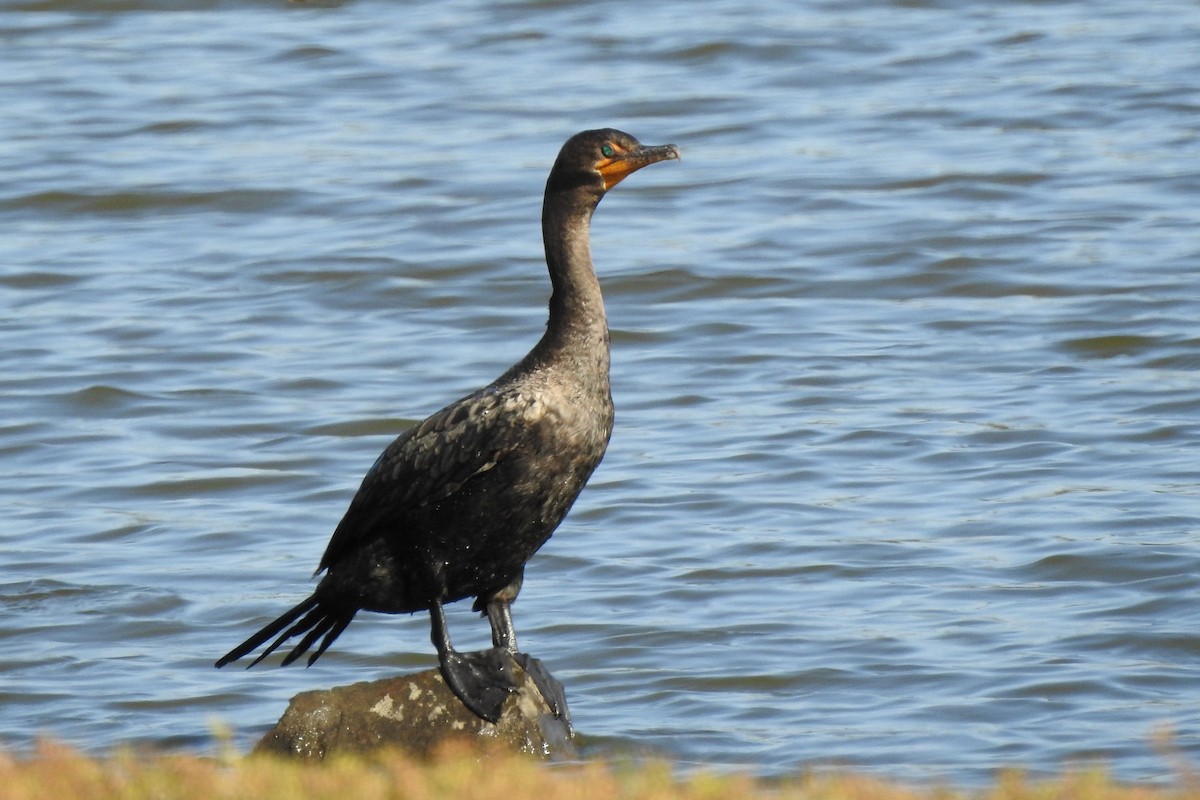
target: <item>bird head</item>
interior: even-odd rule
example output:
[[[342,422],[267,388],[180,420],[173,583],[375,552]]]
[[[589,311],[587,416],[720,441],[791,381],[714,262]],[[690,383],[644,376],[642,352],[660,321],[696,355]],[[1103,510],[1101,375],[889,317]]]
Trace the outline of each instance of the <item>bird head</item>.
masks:
[[[627,176],[649,164],[680,157],[678,148],[672,144],[657,146],[644,145],[631,135],[615,129],[608,128],[580,132],[568,139],[561,149],[548,182],[549,188],[571,188],[588,185],[602,193],[610,189]]]

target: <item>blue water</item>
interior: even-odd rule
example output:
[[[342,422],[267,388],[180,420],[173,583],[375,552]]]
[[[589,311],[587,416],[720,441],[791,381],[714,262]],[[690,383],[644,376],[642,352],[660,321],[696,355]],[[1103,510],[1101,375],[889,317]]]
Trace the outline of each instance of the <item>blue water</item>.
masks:
[[[510,2],[199,3],[0,1],[0,405],[4,570],[0,575],[0,745],[19,751],[44,734],[98,753],[128,743],[207,752],[218,720],[248,749],[297,692],[432,666],[426,618],[361,616],[313,669],[213,670],[211,661],[310,590],[309,576],[358,482],[381,448],[406,425],[498,375],[540,336],[548,291],[537,223],[543,180],[561,142],[578,129],[611,125],[684,154],[629,178],[598,209],[592,239],[612,326],[617,428],[607,457],[561,530],[532,562],[516,613],[522,643],[564,680],[587,753],[653,752],[681,762],[775,774],[834,764],[900,779],[978,785],[1004,765],[1046,772],[1097,761],[1123,780],[1172,781],[1175,755],[1200,763],[1200,124],[1200,7],[1193,3],[752,3]],[[457,644],[484,645],[487,627],[462,607],[450,615]]]

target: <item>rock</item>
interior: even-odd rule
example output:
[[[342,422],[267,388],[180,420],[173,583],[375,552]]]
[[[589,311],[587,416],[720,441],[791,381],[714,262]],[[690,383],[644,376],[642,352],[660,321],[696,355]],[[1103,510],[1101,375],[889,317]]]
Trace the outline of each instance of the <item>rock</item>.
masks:
[[[499,722],[492,724],[476,716],[449,690],[437,669],[370,682],[364,682],[322,691],[303,692],[295,696],[274,728],[256,746],[254,752],[320,760],[330,754],[362,753],[381,747],[395,747],[423,757],[450,741],[472,741],[489,748],[502,744],[517,750],[549,757],[574,757],[570,727],[555,715],[531,679],[515,662],[512,670],[518,689],[506,699]]]

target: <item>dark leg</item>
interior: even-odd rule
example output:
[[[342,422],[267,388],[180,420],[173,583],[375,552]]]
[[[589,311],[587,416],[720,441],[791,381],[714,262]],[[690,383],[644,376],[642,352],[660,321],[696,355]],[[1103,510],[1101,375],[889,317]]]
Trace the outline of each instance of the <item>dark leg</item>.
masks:
[[[430,606],[431,628],[431,639],[438,652],[440,671],[447,685],[466,707],[478,716],[494,724],[499,720],[505,699],[517,688],[511,672],[512,657],[507,649],[499,647],[474,653],[460,653],[454,649],[450,640],[441,602],[436,601]]]
[[[485,610],[491,626],[493,643],[495,647],[504,649],[514,653],[518,652],[517,640],[511,613],[511,600],[496,596],[488,602]]]
[[[486,611],[492,630],[492,638],[496,649],[507,651],[529,676],[555,715],[563,721],[569,733],[572,731],[569,711],[567,706],[564,689],[560,682],[551,675],[540,660],[519,652],[511,612],[511,604],[516,595],[515,591],[510,592],[511,586],[490,599],[486,606]],[[514,585],[519,589],[519,580]]]
[[[489,596],[480,595],[473,606],[473,610],[486,612],[491,627],[494,647],[505,649],[513,653],[518,652],[515,630],[513,624],[510,607],[515,600],[523,584],[523,570],[509,585]]]

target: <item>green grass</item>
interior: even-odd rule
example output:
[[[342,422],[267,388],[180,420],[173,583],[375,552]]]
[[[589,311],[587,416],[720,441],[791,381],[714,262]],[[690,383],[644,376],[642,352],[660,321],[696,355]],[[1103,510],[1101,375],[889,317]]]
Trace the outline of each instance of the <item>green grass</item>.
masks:
[[[746,775],[699,773],[679,774],[666,763],[615,764],[600,762],[552,766],[528,756],[497,753],[484,756],[473,750],[448,750],[425,762],[390,751],[360,758],[334,758],[321,763],[307,763],[264,757],[118,754],[97,759],[59,745],[43,744],[28,758],[0,754],[0,800],[326,800],[758,800],[1067,800],[1200,800],[1200,782],[1184,775],[1170,788],[1119,785],[1098,771],[1069,774],[1051,781],[1031,781],[1017,772],[1004,773],[985,791],[963,792],[943,787],[917,789],[852,774],[810,774],[782,780],[761,781]]]

